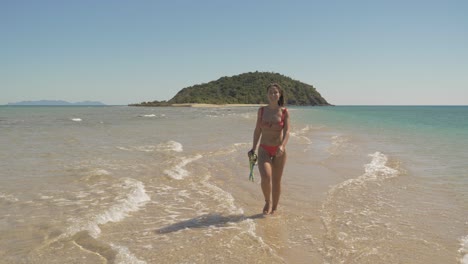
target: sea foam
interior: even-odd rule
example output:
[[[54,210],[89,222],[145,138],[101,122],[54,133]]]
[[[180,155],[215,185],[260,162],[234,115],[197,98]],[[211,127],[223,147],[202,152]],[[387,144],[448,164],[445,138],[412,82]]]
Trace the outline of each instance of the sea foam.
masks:
[[[461,246],[459,250],[457,251],[459,252],[461,256],[460,261],[461,264],[468,264],[468,234],[467,236],[460,238],[460,246]]]
[[[148,262],[140,260],[137,257],[131,253],[127,247],[111,244],[111,247],[118,252],[115,262],[117,263],[128,264],[145,264]]]
[[[183,145],[180,143],[172,140],[167,142],[159,144],[157,147],[158,150],[161,151],[169,151],[182,152],[183,150]]]
[[[370,163],[364,165],[365,173],[357,178],[349,179],[339,184],[334,186],[329,190],[327,199],[323,205],[324,212],[323,221],[327,230],[330,228],[332,216],[327,212],[328,207],[334,203],[335,196],[342,190],[351,190],[355,188],[360,188],[364,186],[370,182],[381,181],[390,178],[397,177],[401,173],[397,170],[386,166],[387,160],[388,162],[388,157],[382,153],[376,152],[368,155],[373,158]]]
[[[289,134],[293,137],[295,137],[297,138],[305,141],[307,145],[310,145],[312,143],[311,139],[304,135],[307,133],[311,130],[310,126],[307,126],[299,130],[294,130]]]
[[[17,198],[12,195],[1,193],[0,194],[0,199],[3,200],[10,202],[17,202],[18,200]]]
[[[164,171],[164,173],[174,179],[179,180],[183,179],[189,175],[189,173],[185,168],[186,165],[203,157],[199,154],[195,156],[190,158],[182,158],[181,161],[172,168]]]
[[[129,178],[124,180],[123,188],[127,191],[127,195],[123,198],[106,210],[88,220],[80,221],[68,229],[67,235],[71,236],[86,229],[92,237],[97,238],[101,232],[99,225],[105,224],[109,222],[117,222],[123,220],[131,212],[137,211],[149,201],[150,199],[145,190],[144,185],[142,182]]]

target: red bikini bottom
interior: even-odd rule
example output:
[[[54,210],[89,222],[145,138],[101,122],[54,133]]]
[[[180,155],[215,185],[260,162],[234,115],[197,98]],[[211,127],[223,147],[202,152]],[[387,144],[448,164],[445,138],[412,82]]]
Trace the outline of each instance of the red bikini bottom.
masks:
[[[271,157],[277,156],[276,155],[277,151],[279,147],[280,146],[272,146],[261,144],[260,143],[260,147],[262,147],[270,156]]]

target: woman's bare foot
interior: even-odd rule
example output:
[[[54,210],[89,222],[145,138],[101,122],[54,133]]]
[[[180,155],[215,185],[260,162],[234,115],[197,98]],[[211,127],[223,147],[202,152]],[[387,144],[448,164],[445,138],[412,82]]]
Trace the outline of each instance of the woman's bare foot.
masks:
[[[266,202],[264,207],[263,210],[263,214],[266,215],[270,214],[271,212],[270,206],[270,202],[266,200],[265,202]]]
[[[272,214],[272,215],[276,213],[277,211],[277,206],[273,206],[270,214]]]

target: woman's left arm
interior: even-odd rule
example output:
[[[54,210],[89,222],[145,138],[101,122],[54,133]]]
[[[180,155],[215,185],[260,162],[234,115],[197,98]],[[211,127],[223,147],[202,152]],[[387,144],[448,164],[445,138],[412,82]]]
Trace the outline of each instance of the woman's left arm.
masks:
[[[282,142],[280,146],[280,149],[284,152],[286,144],[288,143],[289,137],[290,124],[289,113],[287,109],[285,109],[284,118],[284,124],[283,131]]]

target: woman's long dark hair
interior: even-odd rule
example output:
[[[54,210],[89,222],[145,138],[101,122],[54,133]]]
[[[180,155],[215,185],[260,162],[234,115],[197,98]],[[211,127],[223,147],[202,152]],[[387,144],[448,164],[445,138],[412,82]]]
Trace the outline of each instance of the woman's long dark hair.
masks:
[[[278,105],[281,107],[283,107],[285,103],[284,104],[285,100],[284,97],[284,93],[280,85],[276,83],[272,83],[267,86],[267,92],[268,92],[270,88],[274,87],[277,88],[280,93],[280,97],[278,101]]]

